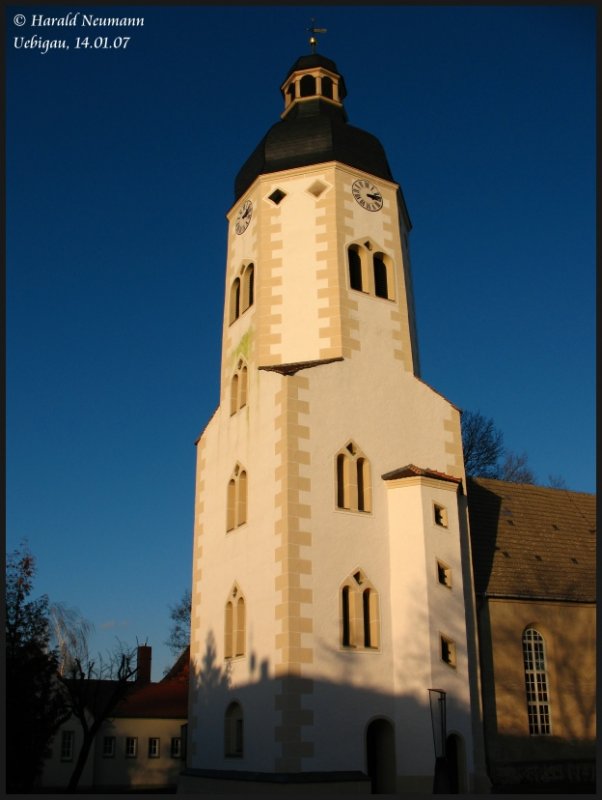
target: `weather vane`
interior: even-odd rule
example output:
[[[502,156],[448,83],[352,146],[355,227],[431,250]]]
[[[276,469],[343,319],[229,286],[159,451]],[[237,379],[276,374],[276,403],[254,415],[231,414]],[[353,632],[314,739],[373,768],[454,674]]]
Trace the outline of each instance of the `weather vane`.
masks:
[[[315,27],[315,20],[313,17],[311,20],[312,26],[306,30],[310,33],[309,43],[312,49],[312,53],[315,53],[317,45],[317,40],[314,34],[322,33],[326,33],[327,29],[323,28],[319,28]]]

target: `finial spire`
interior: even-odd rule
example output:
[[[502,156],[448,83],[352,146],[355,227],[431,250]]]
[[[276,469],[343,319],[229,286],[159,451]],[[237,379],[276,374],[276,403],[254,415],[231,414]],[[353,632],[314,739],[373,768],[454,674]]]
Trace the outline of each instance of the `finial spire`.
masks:
[[[310,33],[309,43],[312,49],[312,53],[316,53],[317,41],[315,34],[320,33],[326,33],[328,29],[322,28],[317,28],[315,25],[315,20],[313,17],[311,20],[312,26],[306,30]]]

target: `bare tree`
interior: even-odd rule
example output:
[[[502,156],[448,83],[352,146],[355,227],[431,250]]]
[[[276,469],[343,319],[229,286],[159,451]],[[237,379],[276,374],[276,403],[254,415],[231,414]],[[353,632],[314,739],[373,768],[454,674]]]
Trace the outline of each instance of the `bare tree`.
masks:
[[[484,417],[480,412],[465,411],[462,415],[462,440],[464,453],[465,471],[468,476],[492,478],[517,483],[535,484],[535,475],[528,464],[528,456],[524,453],[519,455],[505,448],[503,442],[503,434],[495,425],[493,419]]]
[[[479,412],[464,411],[462,415],[462,441],[464,453],[464,459],[466,474],[470,476],[497,477],[498,469],[498,462],[504,453],[503,440],[503,434],[495,427],[493,419],[487,419]]]
[[[170,649],[175,656],[179,656],[185,648],[189,645],[190,641],[191,605],[191,590],[186,588],[180,601],[175,605],[170,607],[170,617],[172,621],[172,625],[169,637],[165,643]]]
[[[88,658],[70,657],[68,661],[68,669],[60,677],[69,710],[80,723],[83,734],[83,741],[67,789],[70,793],[75,791],[85,767],[94,740],[104,721],[109,718],[116,707],[126,696],[132,687],[137,672],[136,649],[127,649],[119,642],[118,645],[105,662],[100,656],[96,662]]]
[[[528,458],[526,453],[518,455],[510,451],[506,451],[505,459],[500,466],[498,476],[500,480],[516,483],[531,484],[535,484],[535,476],[528,464]]]

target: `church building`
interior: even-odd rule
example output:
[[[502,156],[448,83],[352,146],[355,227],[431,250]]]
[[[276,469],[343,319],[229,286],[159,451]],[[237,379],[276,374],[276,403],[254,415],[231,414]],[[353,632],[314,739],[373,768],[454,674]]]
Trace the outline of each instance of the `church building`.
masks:
[[[180,778],[180,791],[250,791],[387,792],[432,792],[436,760],[446,745],[451,790],[469,792],[486,788],[471,560],[459,410],[420,378],[411,278],[409,242],[411,223],[403,196],[378,138],[349,123],[344,105],[347,89],[335,62],[319,54],[315,52],[297,59],[282,82],[283,112],[238,171],[228,227],[219,406],[197,442],[187,768]]]

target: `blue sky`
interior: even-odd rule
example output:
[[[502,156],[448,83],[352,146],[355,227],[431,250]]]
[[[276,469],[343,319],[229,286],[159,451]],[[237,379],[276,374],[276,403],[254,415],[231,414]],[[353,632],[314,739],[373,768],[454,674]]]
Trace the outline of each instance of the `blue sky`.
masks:
[[[196,439],[217,405],[226,239],[226,213],[232,204],[235,173],[283,108],[279,86],[297,57],[309,51],[306,30],[312,17],[329,32],[320,37],[319,51],[336,62],[349,90],[345,103],[350,122],[380,137],[405,196],[413,225],[411,248],[422,377],[458,406],[492,416],[511,450],[525,452],[540,484],[560,474],[570,489],[594,492],[595,146],[595,8],[570,6],[103,6],[13,6],[7,18],[7,546],[10,551],[25,537],[39,564],[36,590],[76,608],[95,625],[92,649],[104,652],[116,639],[153,645],[153,679],[159,679],[172,658],[163,644],[169,633],[169,608],[190,584]],[[101,16],[143,16],[143,28],[31,28],[32,13],[58,16],[76,10]],[[125,50],[75,49],[75,36],[132,36]],[[67,38],[69,51],[15,48],[15,37]],[[14,25],[17,13],[25,14],[26,26]]]

